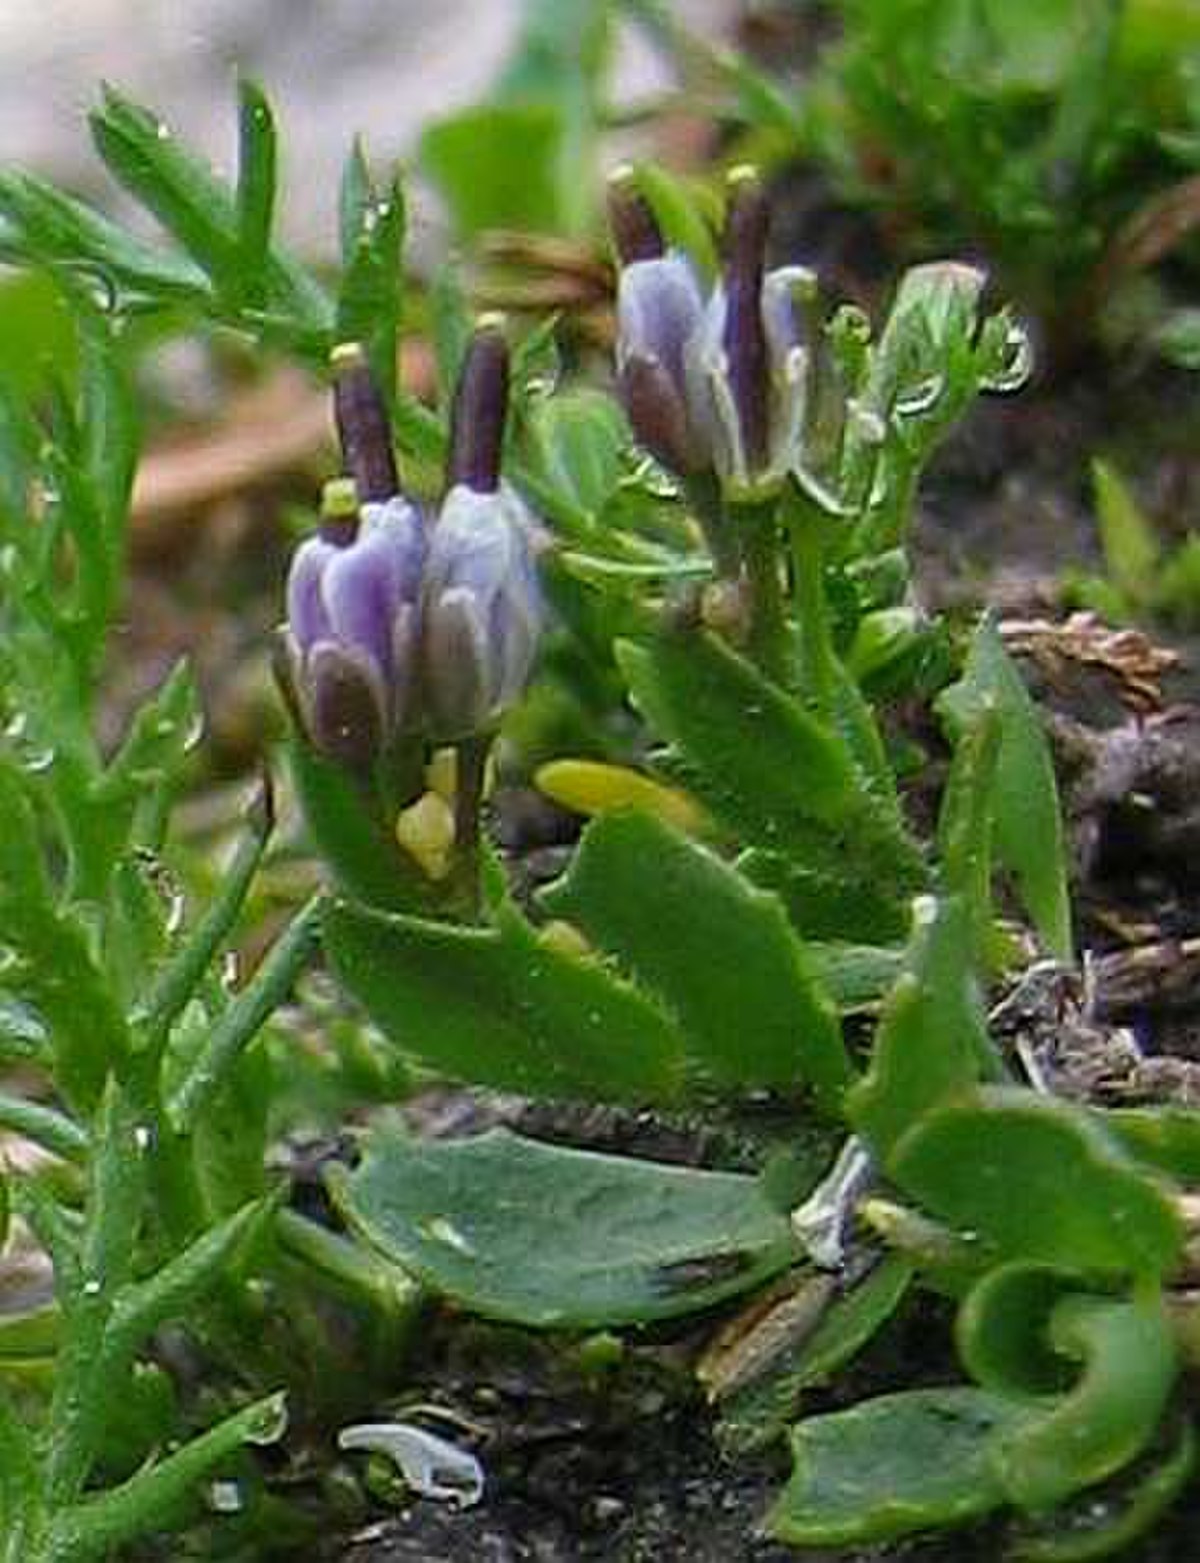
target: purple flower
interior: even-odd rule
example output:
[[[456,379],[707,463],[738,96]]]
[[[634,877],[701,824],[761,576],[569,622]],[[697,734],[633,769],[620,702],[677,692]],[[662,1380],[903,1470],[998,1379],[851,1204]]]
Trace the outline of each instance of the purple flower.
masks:
[[[364,504],[358,526],[346,525],[343,538],[335,540],[332,524],[302,544],[293,558],[287,585],[287,646],[293,685],[305,729],[313,745],[328,757],[359,771],[369,766],[383,747],[410,724],[415,708],[415,653],[420,631],[420,592],[427,546],[425,524],[417,508],[398,495],[384,503]]]
[[[505,484],[487,493],[459,483],[448,493],[431,536],[423,597],[422,677],[427,717],[432,735],[443,741],[486,730],[522,694],[529,677],[544,617],[533,557],[531,521],[519,499]]]
[[[808,355],[802,343],[797,305],[813,288],[812,276],[804,267],[764,268],[769,210],[758,179],[744,170],[734,174],[725,228],[725,261],[722,276],[705,298],[690,261],[678,250],[665,250],[653,215],[624,170],[614,177],[610,193],[610,220],[622,265],[617,296],[617,385],[636,437],[662,464],[683,478],[711,470],[735,493],[778,482],[797,462],[805,411]]]
[[[485,319],[475,333],[462,366],[452,413],[448,478],[451,485],[431,534],[422,601],[422,683],[427,721],[433,736],[446,741],[485,731],[523,692],[530,673],[544,615],[533,557],[532,520],[517,495],[500,479],[509,379],[508,349],[500,326]]]
[[[499,478],[508,394],[509,351],[498,323],[484,320],[469,345],[454,398],[447,479],[450,490],[432,526],[406,497],[381,492],[395,482],[387,417],[359,350],[339,348],[335,360],[335,396],[344,457],[352,477],[327,485],[320,530],[296,550],[287,580],[286,691],[303,732],[318,751],[362,776],[400,735],[448,742],[486,731],[526,687],[543,618],[533,554],[533,523],[520,500]],[[358,506],[364,484],[379,497]]]

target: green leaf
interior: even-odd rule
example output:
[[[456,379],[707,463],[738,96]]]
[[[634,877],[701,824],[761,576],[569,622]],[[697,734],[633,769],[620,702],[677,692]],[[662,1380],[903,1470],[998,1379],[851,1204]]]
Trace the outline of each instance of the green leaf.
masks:
[[[1076,1295],[1060,1299],[1051,1313],[1048,1334],[1053,1349],[1083,1364],[1076,1386],[1049,1410],[1000,1434],[993,1453],[993,1466],[1009,1500],[1032,1512],[1048,1508],[1118,1472],[1139,1454],[1157,1431],[1176,1377],[1177,1359],[1171,1327],[1160,1297],[1150,1296],[1129,1302]]]
[[[897,1183],[938,1217],[993,1246],[1002,1255],[1103,1274],[1161,1276],[1179,1263],[1182,1240],[1181,1220],[1172,1201],[1153,1177],[1131,1160],[1094,1115],[1079,1107],[1012,1088],[984,1087],[975,1099],[934,1108],[905,1137],[894,1151],[889,1167]]]
[[[428,126],[419,140],[419,159],[423,172],[432,180],[450,209],[457,238],[465,242],[492,228],[554,233],[561,228],[559,169],[565,146],[566,126],[560,108],[546,100],[489,104],[473,107]]]
[[[1021,1563],[1092,1563],[1098,1559],[1123,1556],[1134,1543],[1142,1539],[1179,1499],[1194,1473],[1196,1462],[1196,1435],[1190,1423],[1185,1423],[1176,1442],[1164,1460],[1139,1477],[1130,1487],[1122,1491],[1116,1504],[1107,1489],[1101,1496],[1087,1492],[1071,1506],[1057,1506],[1033,1532],[1021,1532],[1010,1549],[1010,1555]]]
[[[992,897],[992,805],[1002,734],[1001,718],[995,706],[986,703],[958,738],[938,817],[938,853],[946,894],[960,897],[968,918],[974,963],[984,969],[995,934]]]
[[[491,928],[453,927],[406,916],[387,916],[344,902],[333,906],[326,921],[326,949],[339,978],[404,1054],[451,1078],[529,1094],[641,1101],[672,1100],[682,1085],[683,1048],[677,1029],[659,1006],[596,961],[554,947],[510,910]]]
[[[1099,1116],[1105,1128],[1121,1142],[1129,1153],[1137,1159],[1186,1183],[1200,1183],[1200,1111],[1166,1104],[1151,1107],[1104,1110]]]
[[[841,745],[780,688],[763,678],[751,663],[709,634],[665,634],[646,646],[620,641],[616,651],[635,701],[657,732],[678,748],[703,797],[717,814],[751,841],[770,850],[787,850],[793,843],[803,847],[813,823],[837,824],[852,812],[857,781],[853,768]]]
[[[46,1556],[84,1563],[109,1557],[113,1550],[143,1534],[171,1526],[183,1502],[192,1495],[203,1478],[236,1455],[245,1444],[264,1445],[278,1441],[286,1425],[285,1397],[278,1393],[262,1399],[228,1417],[157,1462],[143,1468],[122,1485],[88,1497],[56,1514],[51,1523]]]
[[[204,298],[209,291],[205,273],[185,257],[163,251],[134,237],[90,207],[32,175],[13,171],[0,171],[0,212],[16,225],[15,258],[42,263],[54,268],[90,266],[101,280],[160,304],[173,300],[192,301]]]
[[[381,193],[371,179],[357,142],[343,184],[343,271],[337,298],[336,327],[339,340],[363,343],[374,376],[388,406],[393,407],[397,393],[397,356],[400,325],[402,254],[407,218],[403,189],[397,179]]]
[[[531,420],[531,435],[535,450],[535,467],[545,483],[596,523],[624,474],[623,456],[629,444],[628,428],[612,398],[590,388],[575,388],[535,402]]]
[[[1055,1306],[1065,1296],[1080,1294],[1085,1281],[1077,1272],[1039,1262],[1016,1261],[990,1268],[968,1292],[956,1317],[956,1343],[960,1360],[973,1379],[985,1389],[1017,1399],[1042,1397],[1063,1391],[1074,1376],[1073,1366],[1051,1348],[1046,1330]]]
[[[656,163],[644,162],[635,167],[635,178],[638,191],[649,204],[669,246],[682,250],[694,263],[703,277],[709,280],[715,279],[720,269],[716,245],[697,193],[676,176]]]
[[[852,1360],[896,1312],[907,1293],[914,1272],[910,1262],[894,1253],[883,1259],[857,1284],[837,1297],[814,1330],[794,1348],[773,1359],[767,1372],[738,1390],[722,1405],[719,1432],[724,1447],[740,1451],[759,1449],[779,1436],[793,1417],[805,1389],[827,1383]]]
[[[97,149],[114,176],[153,214],[218,286],[226,289],[233,282],[237,251],[237,217],[229,190],[206,164],[185,149],[161,119],[109,87],[105,89],[102,107],[91,114],[91,126]]]
[[[321,856],[342,888],[360,900],[390,910],[412,910],[425,906],[428,891],[413,860],[402,853],[379,813],[357,783],[345,770],[316,752],[301,739],[294,737],[288,748],[289,766],[307,825]]]
[[[395,1132],[376,1131],[369,1139],[363,1165],[334,1189],[339,1205],[357,1230],[395,1262],[479,1314],[538,1327],[580,1328],[645,1322],[694,1312],[762,1283],[796,1259],[796,1247],[786,1217],[771,1207],[754,1178],[564,1149],[497,1130],[462,1142],[422,1143]]]
[[[1064,960],[1072,959],[1071,921],[1062,820],[1051,755],[1039,715],[992,622],[985,618],[976,632],[961,680],[945,692],[937,705],[953,734],[963,732],[991,704],[998,713],[1001,731],[993,794],[994,831],[993,846],[997,861],[1013,874],[1019,895],[1036,928],[1051,953]]]
[[[236,237],[237,269],[242,297],[248,302],[261,306],[267,300],[267,276],[277,179],[277,138],[272,110],[265,94],[258,84],[244,78],[239,83],[239,157],[236,199],[237,221]]]
[[[551,913],[574,922],[679,1021],[689,1059],[702,1074],[728,1085],[794,1088],[801,1081],[811,1086],[825,1111],[836,1114],[852,1072],[841,1039],[837,1018],[776,898],[754,888],[712,852],[648,814],[623,810],[600,817],[586,832],[568,875],[542,896]]]
[[[1098,457],[1090,464],[1101,544],[1107,569],[1113,583],[1135,606],[1153,602],[1157,588],[1162,551],[1152,525],[1142,512],[1128,486],[1114,466]]]
[[[848,1117],[886,1167],[891,1167],[894,1150],[905,1134],[931,1107],[973,1086],[982,1073],[996,1072],[971,956],[971,932],[962,902],[923,899],[917,903],[914,931],[906,966],[884,1004],[866,1077],[851,1091],[847,1105]]]
[[[205,1104],[227,1081],[238,1060],[272,1014],[288,999],[297,980],[318,953],[325,902],[320,892],[309,900],[286,926],[249,982],[242,988],[211,1027],[189,1070],[168,1103],[168,1114],[180,1132],[190,1131]]]
[[[1023,1413],[1010,1402],[972,1387],[955,1387],[914,1391],[880,1397],[844,1411],[802,1422],[793,1433],[794,1474],[768,1518],[765,1526],[775,1538],[795,1546],[848,1546],[888,1541],[933,1527],[958,1525],[997,1509],[1005,1499],[988,1457],[997,1433],[1018,1424]]]

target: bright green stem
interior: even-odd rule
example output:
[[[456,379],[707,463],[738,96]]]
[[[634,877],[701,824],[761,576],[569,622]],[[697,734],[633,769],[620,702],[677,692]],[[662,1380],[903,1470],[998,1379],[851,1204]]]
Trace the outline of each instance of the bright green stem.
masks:
[[[764,674],[778,684],[789,686],[793,681],[791,646],[783,590],[778,532],[774,503],[730,507],[741,539],[750,610],[750,624],[747,648],[751,657]]]
[[[457,769],[454,802],[454,880],[461,891],[469,918],[477,920],[482,902],[480,875],[481,814],[484,795],[487,763],[492,741],[491,734],[474,736],[461,740],[455,747]]]
[[[141,1534],[169,1523],[172,1513],[214,1467],[230,1459],[244,1444],[265,1444],[275,1441],[282,1433],[286,1418],[283,1397],[275,1394],[232,1415],[154,1465],[140,1470],[124,1484],[80,1503],[54,1517],[48,1543],[37,1563],[79,1563],[108,1556],[111,1550]]]
[[[319,943],[325,898],[320,893],[309,900],[274,945],[255,975],[214,1024],[193,1066],[168,1105],[168,1114],[178,1133],[187,1134],[192,1128],[200,1109],[227,1076],[241,1052],[288,995],[294,983],[316,954]]]
[[[237,919],[264,851],[272,822],[272,808],[266,795],[251,811],[249,826],[239,842],[213,902],[176,956],[163,968],[133,1020],[143,1045],[156,1052],[165,1042],[167,1033],[195,992]]]
[[[787,519],[791,538],[793,563],[793,586],[800,636],[803,688],[822,715],[832,716],[836,683],[836,660],[830,629],[824,582],[824,554],[823,519],[806,499],[795,497],[789,507]]]

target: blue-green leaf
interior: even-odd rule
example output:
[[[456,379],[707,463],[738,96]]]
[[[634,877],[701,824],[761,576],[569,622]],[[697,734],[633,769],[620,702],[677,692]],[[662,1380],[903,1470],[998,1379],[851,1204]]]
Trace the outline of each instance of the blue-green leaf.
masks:
[[[761,1283],[794,1261],[797,1250],[786,1217],[770,1205],[755,1178],[554,1147],[500,1130],[463,1141],[422,1144],[394,1131],[373,1133],[360,1169],[335,1185],[335,1197],[354,1227],[394,1262],[478,1313],[539,1327],[577,1328],[642,1322],[694,1312]]]

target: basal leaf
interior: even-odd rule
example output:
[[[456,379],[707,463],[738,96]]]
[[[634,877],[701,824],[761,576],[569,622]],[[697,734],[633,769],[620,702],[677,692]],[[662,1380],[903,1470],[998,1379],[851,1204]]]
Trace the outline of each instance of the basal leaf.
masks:
[[[1171,1271],[1179,1261],[1182,1239],[1181,1217],[1159,1182],[1128,1156],[1095,1116],[1081,1107],[1013,1088],[988,1087],[972,1099],[933,1108],[895,1147],[889,1167],[898,1184],[937,1216],[996,1248],[1003,1255],[1104,1274],[1158,1276]]]
[[[643,1101],[671,1100],[682,1085],[683,1048],[676,1026],[657,1004],[595,960],[553,946],[510,909],[489,928],[450,926],[407,916],[389,916],[344,902],[333,907],[326,922],[326,947],[340,980],[407,1056],[450,1078],[538,1095]]]
[[[334,1196],[353,1226],[390,1259],[477,1313],[539,1327],[579,1328],[644,1322],[694,1312],[763,1282],[796,1259],[796,1247],[785,1217],[769,1204],[755,1178],[554,1147],[500,1130],[467,1140],[423,1144],[395,1131],[373,1133],[360,1169],[337,1183]]]
[[[1159,1427],[1177,1372],[1177,1355],[1171,1327],[1160,1297],[1150,1295],[1131,1301],[1076,1295],[1060,1299],[1052,1311],[1047,1332],[1053,1348],[1082,1364],[1078,1382],[1049,1409],[1008,1430],[997,1439],[992,1464],[1007,1498],[1030,1511],[1044,1510],[1118,1472],[1141,1452]]]
[[[835,1012],[775,897],[754,888],[721,858],[647,813],[623,810],[600,818],[589,827],[568,875],[543,895],[550,911],[573,922],[678,1019],[690,1061],[701,1075],[731,1085],[811,1086],[826,1111],[836,1112],[851,1075]]]
[[[1018,1424],[1024,1413],[1009,1400],[970,1387],[950,1387],[886,1395],[841,1412],[804,1421],[793,1432],[794,1474],[766,1520],[767,1529],[778,1539],[795,1546],[848,1546],[888,1541],[926,1529],[961,1524],[1001,1506],[1005,1496],[991,1467],[990,1448],[998,1432]]]

